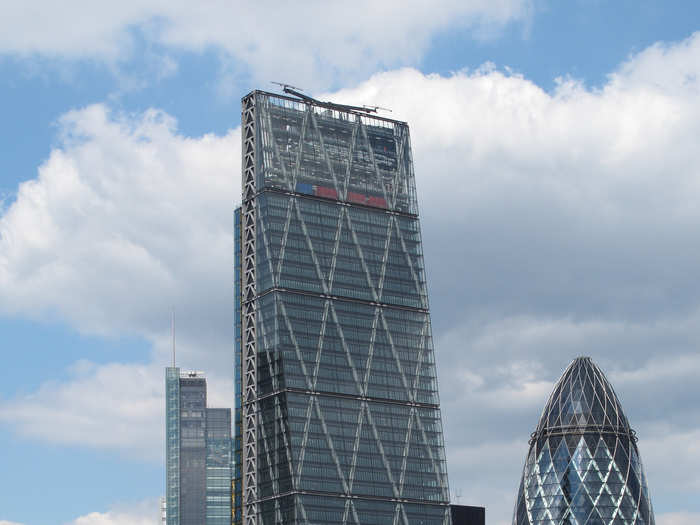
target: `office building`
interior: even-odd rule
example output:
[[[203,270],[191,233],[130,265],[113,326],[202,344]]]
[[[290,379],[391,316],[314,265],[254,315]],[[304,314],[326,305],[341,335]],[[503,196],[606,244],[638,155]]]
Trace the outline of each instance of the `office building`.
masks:
[[[485,525],[485,507],[458,505],[451,505],[450,508],[451,509],[452,525]]]
[[[207,397],[206,380],[201,372],[181,372],[179,368],[169,366],[166,370],[166,502],[165,509],[167,525],[231,525],[231,409],[207,408]]]
[[[408,125],[370,114],[371,110],[320,102],[285,88],[290,96],[254,91],[242,100],[243,205],[237,210],[236,285],[236,498],[235,519],[247,525],[300,524],[450,524],[451,516],[430,317]]]
[[[206,525],[230,525],[232,520],[231,469],[231,410],[227,408],[208,408],[206,418],[207,447],[206,458]]]
[[[638,449],[636,434],[631,428],[616,394],[601,370],[587,357],[579,357],[571,363],[556,385],[543,411],[537,427],[530,440],[530,446],[521,480],[513,518],[513,525],[654,525],[654,515],[645,476]]]

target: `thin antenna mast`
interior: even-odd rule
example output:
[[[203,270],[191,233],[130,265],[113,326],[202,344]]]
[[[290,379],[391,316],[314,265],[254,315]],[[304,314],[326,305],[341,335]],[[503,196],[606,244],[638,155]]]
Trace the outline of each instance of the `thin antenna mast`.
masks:
[[[172,350],[172,365],[174,369],[176,366],[176,357],[175,334],[175,328],[174,313],[174,309],[172,309],[171,312],[171,328]]]

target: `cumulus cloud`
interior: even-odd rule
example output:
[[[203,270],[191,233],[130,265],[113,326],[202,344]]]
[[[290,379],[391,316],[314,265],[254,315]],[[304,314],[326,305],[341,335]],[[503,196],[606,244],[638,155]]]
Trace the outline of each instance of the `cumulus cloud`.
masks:
[[[404,69],[376,75],[354,88],[322,96],[342,102],[379,104],[411,124],[439,369],[452,487],[461,489],[461,502],[487,504],[490,523],[507,523],[529,437],[552,386],[567,363],[576,355],[592,355],[610,377],[638,434],[652,493],[692,494],[699,485],[696,444],[700,427],[697,378],[700,337],[700,283],[695,277],[700,261],[696,232],[700,229],[700,153],[695,142],[700,130],[700,34],[675,45],[654,46],[622,64],[603,87],[593,90],[571,79],[562,79],[551,94],[524,78],[489,68],[442,77]],[[157,111],[131,116],[111,115],[105,107],[95,106],[70,113],[61,121],[62,138],[34,181],[24,184],[0,220],[0,311],[26,316],[53,311],[81,330],[107,334],[125,332],[142,335],[154,343],[154,363],[167,354],[167,313],[174,302],[180,308],[183,357],[217,370],[230,370],[232,249],[231,212],[238,193],[239,131],[222,136],[182,137],[171,118]],[[28,399],[7,399],[2,406],[9,420],[33,435],[44,435],[12,410]],[[663,460],[669,448],[683,451],[690,459],[671,477]],[[95,366],[84,378],[46,389],[66,390],[108,371]]]
[[[116,452],[132,458],[160,463],[164,458],[164,408],[165,404],[163,363],[156,360],[146,365],[127,363],[112,363],[97,365],[88,361],[80,361],[70,367],[68,380],[61,382],[51,381],[42,385],[37,391],[7,400],[0,399],[0,422],[9,423],[22,435],[49,442],[83,446]],[[230,407],[234,381],[223,372],[213,368],[207,378],[209,407]]]
[[[592,90],[572,79],[562,79],[552,94],[521,77],[488,68],[447,78],[405,70],[377,76],[358,87],[334,95],[334,99],[388,106],[411,124],[440,376],[451,483],[464,494],[485,494],[491,522],[508,523],[511,506],[500,499],[504,486],[513,495],[527,447],[527,441],[552,385],[571,358],[591,354],[609,374],[638,433],[652,491],[692,494],[699,478],[693,461],[673,476],[672,489],[664,484],[669,474],[662,450],[694,450],[694,431],[700,427],[696,381],[700,290],[695,275],[700,256],[694,237],[700,225],[698,171],[700,156],[693,142],[700,129],[699,79],[700,34],[676,45],[656,45],[625,62],[601,89]],[[507,451],[518,438],[521,444],[520,460],[494,458],[497,480],[489,476],[478,461],[470,462],[486,439]]]
[[[66,113],[59,122],[61,145],[39,169],[38,178],[20,185],[16,200],[0,218],[0,312],[39,319],[55,315],[81,331],[108,336],[127,333],[147,338],[154,346],[150,365],[119,363],[97,366],[84,361],[73,368],[70,382],[50,382],[33,394],[10,400],[0,400],[0,421],[12,421],[23,434],[48,440],[121,450],[139,457],[162,459],[163,366],[169,362],[171,308],[175,310],[179,365],[213,371],[209,376],[211,406],[229,406],[232,380],[226,372],[230,369],[233,305],[233,291],[222,284],[232,282],[233,254],[232,213],[239,181],[240,134],[237,130],[223,136],[207,135],[193,139],[178,135],[173,118],[155,109],[136,116],[110,114],[106,107],[98,105]]]
[[[212,324],[230,317],[232,292],[220,294],[220,283],[230,281],[232,264],[232,209],[238,197],[240,156],[239,131],[222,136],[207,135],[194,140],[177,134],[173,118],[153,109],[133,119],[123,115],[110,115],[106,107],[98,105],[67,113],[60,121],[62,144],[39,169],[38,178],[21,184],[15,202],[0,219],[0,310],[7,314],[20,313],[37,316],[56,313],[78,329],[99,334],[129,333],[156,337],[169,322],[169,304],[190,323],[201,323],[200,340],[204,345]],[[206,312],[200,308],[213,300]]]
[[[131,514],[113,513],[109,512],[105,513],[94,512],[78,518],[70,525],[157,525],[161,522],[157,517],[153,518],[145,517],[137,517]]]
[[[72,58],[100,58],[112,61],[125,59],[134,51],[136,33],[145,40],[168,48],[199,52],[212,49],[221,55],[224,63],[248,64],[257,79],[281,78],[320,85],[330,80],[350,76],[360,78],[379,67],[415,63],[426,49],[434,32],[448,28],[462,28],[473,31],[476,36],[487,34],[511,21],[527,19],[531,6],[530,0],[477,0],[440,2],[438,6],[417,1],[376,3],[367,0],[351,3],[312,1],[300,3],[243,2],[215,1],[202,5],[155,0],[123,2],[101,6],[79,0],[71,0],[57,5],[36,0],[22,6],[6,6],[0,26],[0,53]],[[354,64],[351,74],[347,64]]]
[[[164,403],[163,392],[162,368],[153,366],[113,364],[101,366],[82,361],[73,366],[71,380],[66,383],[47,383],[34,393],[15,399],[9,404],[0,404],[0,421],[12,421],[22,433],[44,440],[72,444],[77,443],[97,448],[122,450],[151,460],[163,458],[163,434],[161,423]]]
[[[671,513],[665,513],[656,516],[656,522],[660,525],[694,525],[700,522],[700,513],[678,512],[673,512]]]
[[[159,501],[155,500],[144,500],[146,501],[117,505],[112,509],[106,512],[92,512],[77,518],[66,525],[161,525]],[[8,521],[0,520],[0,525],[22,525],[24,524]]]
[[[149,500],[133,504],[117,506],[113,509],[105,513],[95,512],[79,517],[68,525],[160,525],[161,521],[159,514],[159,502],[155,500]]]

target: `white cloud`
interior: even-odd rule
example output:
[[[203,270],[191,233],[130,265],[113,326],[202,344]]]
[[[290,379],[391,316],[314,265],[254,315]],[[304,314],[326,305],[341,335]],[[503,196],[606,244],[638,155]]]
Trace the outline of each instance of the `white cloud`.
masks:
[[[671,477],[660,463],[669,446],[694,458],[700,417],[696,407],[700,308],[698,231],[700,227],[700,154],[695,141],[700,132],[700,34],[677,45],[651,48],[626,62],[601,89],[593,90],[565,78],[554,93],[547,93],[526,79],[489,69],[442,77],[405,69],[377,75],[353,89],[327,96],[339,101],[392,107],[394,116],[411,124],[440,375],[451,477],[466,503],[469,489],[489,508],[489,522],[506,522],[527,443],[550,388],[570,359],[581,354],[592,354],[610,376],[637,431],[652,490],[686,493],[697,486],[695,458]],[[183,358],[199,368],[230,370],[232,250],[231,213],[238,191],[239,134],[182,138],[171,119],[159,112],[115,117],[98,105],[68,114],[60,123],[65,134],[35,180],[20,187],[16,200],[0,217],[0,310],[25,316],[54,311],[82,331],[110,334],[126,332],[143,336],[155,343],[154,363],[166,363],[169,305],[177,304]],[[68,383],[39,390],[34,409],[50,397],[60,400],[75,385],[99,385],[99,375],[114,371],[108,365]],[[36,423],[19,417],[29,398],[9,399],[2,405],[9,418],[31,435],[50,436]],[[500,474],[474,484],[483,471],[482,454]],[[101,443],[87,428],[82,443]],[[498,436],[491,450],[481,450],[483,441]],[[50,406],[70,414],[65,401]],[[161,430],[148,433],[155,442]]]
[[[434,32],[450,27],[471,30],[477,37],[491,33],[508,22],[527,19],[531,8],[531,0],[497,0],[442,1],[436,5],[418,1],[377,3],[366,0],[352,3],[312,1],[300,3],[256,2],[213,0],[204,5],[154,0],[99,4],[77,0],[70,0],[59,4],[35,0],[21,5],[6,5],[0,23],[0,53],[72,58],[104,58],[111,61],[127,59],[134,51],[136,32],[147,41],[169,48],[196,51],[214,50],[221,54],[225,62],[245,63],[259,80],[277,79],[321,85],[331,79],[347,77],[360,78],[379,67],[415,63],[424,53]]]
[[[92,512],[79,517],[65,525],[161,525],[160,512],[160,502],[157,500],[145,500],[140,502],[124,503],[116,505],[107,512]],[[22,524],[14,522],[0,520],[0,525],[22,525]]]
[[[55,314],[81,331],[106,335],[130,333],[153,342],[152,362],[148,365],[117,363],[105,365],[78,364],[69,382],[50,382],[33,394],[0,402],[0,421],[12,421],[22,434],[52,441],[121,450],[131,455],[162,460],[163,367],[168,362],[170,309],[176,309],[178,365],[208,369],[211,406],[231,406],[230,333],[233,314],[232,290],[220,285],[232,281],[233,263],[232,217],[239,177],[240,138],[237,130],[220,137],[209,135],[194,139],[177,135],[173,118],[153,110],[133,118],[123,115],[110,115],[105,107],[99,105],[68,113],[60,121],[62,144],[40,168],[38,178],[20,185],[16,200],[0,219],[0,312],[42,319]]]
[[[669,513],[664,513],[656,516],[656,521],[658,525],[695,525],[700,522],[700,513],[680,512],[671,512]]]
[[[120,505],[105,513],[95,512],[79,517],[67,525],[160,525],[159,504],[158,500],[147,500],[147,501],[126,505]]]
[[[158,525],[161,521],[157,518],[136,517],[130,514],[102,513],[94,512],[78,518],[71,525]]]
[[[232,212],[237,197],[240,142],[238,130],[221,137],[208,135],[193,140],[176,134],[173,118],[153,109],[134,119],[109,115],[106,107],[98,105],[67,113],[60,121],[63,143],[39,169],[38,178],[20,185],[16,201],[0,219],[0,311],[40,316],[56,312],[79,329],[99,334],[129,333],[156,337],[169,322],[169,304],[175,306],[176,316],[205,326],[214,319],[230,319],[231,293],[221,294],[220,282],[229,282],[232,274]],[[201,308],[209,299],[215,302],[205,314]]]
[[[569,361],[578,355],[592,355],[608,372],[639,435],[641,453],[647,464],[653,496],[665,497],[675,491],[691,496],[697,483],[695,460],[668,469],[668,450],[680,450],[693,458],[694,434],[700,426],[700,413],[694,403],[699,394],[696,380],[700,289],[694,276],[700,257],[694,238],[700,224],[698,207],[700,155],[693,142],[699,131],[700,34],[674,46],[657,46],[627,61],[599,91],[564,79],[556,92],[549,94],[525,79],[488,69],[444,78],[406,70],[375,76],[371,81],[333,96],[338,101],[377,104],[395,109],[393,114],[411,124],[430,286],[451,483],[462,488],[463,500],[471,494],[488,507],[489,521],[508,523],[527,442],[553,383]],[[495,439],[504,456],[490,455],[497,476],[488,476],[480,459],[480,444]],[[663,441],[654,424],[667,421]],[[508,451],[519,438],[521,457]]]
[[[67,381],[45,383],[37,391],[8,400],[0,400],[0,422],[11,424],[17,432],[35,439],[49,442],[84,446],[121,453],[129,457],[160,463],[164,458],[164,367],[157,360],[147,365],[115,363],[100,365],[80,360],[71,369]],[[232,407],[233,380],[216,369],[207,376],[208,407]]]
[[[79,362],[74,368],[69,383],[46,383],[37,391],[5,403],[0,402],[0,421],[12,422],[21,433],[47,441],[72,444],[76,443],[92,447],[125,451],[131,455],[153,460],[163,458],[163,408],[164,404],[162,368],[156,366],[113,364],[99,366],[86,362]]]
[[[700,428],[696,426],[690,430],[680,429],[660,419],[655,425],[649,425],[648,434],[644,440],[640,440],[640,450],[645,466],[652,497],[662,499],[666,496],[674,497],[674,491],[681,487],[686,494],[698,494],[700,490]],[[669,461],[670,454],[678,460]]]

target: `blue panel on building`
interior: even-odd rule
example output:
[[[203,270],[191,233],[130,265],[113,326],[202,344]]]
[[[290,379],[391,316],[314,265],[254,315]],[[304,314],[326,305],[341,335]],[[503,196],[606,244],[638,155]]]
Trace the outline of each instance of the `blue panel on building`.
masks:
[[[296,186],[296,192],[306,194],[310,195],[314,195],[314,190],[313,185],[305,183],[297,183]]]

